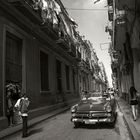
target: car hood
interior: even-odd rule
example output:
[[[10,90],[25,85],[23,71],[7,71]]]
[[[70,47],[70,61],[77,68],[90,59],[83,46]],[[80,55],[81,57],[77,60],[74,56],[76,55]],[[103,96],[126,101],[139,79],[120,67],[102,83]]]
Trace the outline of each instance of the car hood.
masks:
[[[104,111],[105,109],[105,107],[108,103],[108,101],[92,101],[88,102],[83,102],[79,103],[77,107],[77,111]]]

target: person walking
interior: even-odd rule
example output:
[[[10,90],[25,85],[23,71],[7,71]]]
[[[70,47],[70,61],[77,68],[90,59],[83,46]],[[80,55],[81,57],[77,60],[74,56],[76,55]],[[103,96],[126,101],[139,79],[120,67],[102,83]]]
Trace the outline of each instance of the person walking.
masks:
[[[27,137],[27,121],[28,117],[27,119],[28,115],[28,109],[29,103],[30,103],[28,98],[27,97],[25,93],[24,92],[21,96],[21,98],[17,100],[16,105],[15,103],[15,108],[19,110],[19,115],[21,115],[22,119],[23,126],[22,133],[22,137]]]
[[[136,121],[137,117],[138,101],[138,99],[137,90],[135,89],[136,88],[132,86],[131,88],[130,86],[130,103],[132,111],[133,120]]]
[[[11,97],[11,93],[9,89],[7,92],[6,100],[6,104],[7,110],[6,108],[6,113],[8,120],[8,125],[11,126],[14,124],[14,110],[13,101]]]

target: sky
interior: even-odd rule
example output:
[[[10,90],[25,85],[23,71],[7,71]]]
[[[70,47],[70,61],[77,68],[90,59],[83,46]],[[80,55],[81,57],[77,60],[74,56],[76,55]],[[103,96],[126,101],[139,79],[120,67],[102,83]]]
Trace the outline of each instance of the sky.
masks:
[[[111,60],[108,51],[108,44],[106,43],[110,42],[110,38],[109,34],[105,32],[105,27],[108,23],[108,15],[106,6],[107,6],[107,1],[105,0],[100,0],[98,3],[94,4],[94,0],[61,0],[66,9],[70,16],[70,17],[74,19],[78,25],[78,27],[77,29],[80,33],[80,35],[84,35],[86,40],[89,40],[93,45],[93,47],[95,50],[99,59],[99,61],[103,62],[107,75],[110,87],[111,85],[112,87],[112,82],[111,75],[112,71],[111,70]],[[99,9],[97,10],[69,10],[71,9]],[[102,10],[105,9],[106,9],[106,10]]]

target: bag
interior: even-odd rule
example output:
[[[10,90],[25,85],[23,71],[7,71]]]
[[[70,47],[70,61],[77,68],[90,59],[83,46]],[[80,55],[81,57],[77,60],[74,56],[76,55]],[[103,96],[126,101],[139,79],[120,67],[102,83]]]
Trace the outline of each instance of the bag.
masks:
[[[22,113],[27,113],[28,111],[28,107],[29,101],[26,99],[22,99],[20,100],[19,111]]]

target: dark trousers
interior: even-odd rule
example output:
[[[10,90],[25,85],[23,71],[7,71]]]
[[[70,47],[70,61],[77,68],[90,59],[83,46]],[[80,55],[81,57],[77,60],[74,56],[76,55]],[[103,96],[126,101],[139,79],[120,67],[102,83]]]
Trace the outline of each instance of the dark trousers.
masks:
[[[23,126],[22,132],[22,136],[25,137],[27,136],[27,116],[22,116]]]

